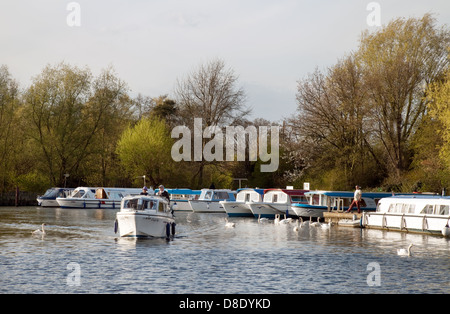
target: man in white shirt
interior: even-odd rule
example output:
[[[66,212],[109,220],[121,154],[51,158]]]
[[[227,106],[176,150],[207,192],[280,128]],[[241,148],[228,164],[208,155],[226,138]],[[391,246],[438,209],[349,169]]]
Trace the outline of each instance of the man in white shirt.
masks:
[[[357,185],[355,188],[356,189],[354,193],[354,199],[349,208],[347,211],[347,213],[350,213],[355,205],[356,205],[359,214],[361,212],[360,210],[360,206],[362,195],[361,187]]]

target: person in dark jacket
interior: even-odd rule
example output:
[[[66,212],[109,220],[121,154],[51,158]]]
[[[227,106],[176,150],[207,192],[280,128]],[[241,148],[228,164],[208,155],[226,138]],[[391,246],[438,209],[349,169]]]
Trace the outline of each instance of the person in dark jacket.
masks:
[[[158,196],[165,197],[168,201],[170,204],[170,194],[166,191],[165,190],[163,185],[160,185],[159,187],[159,191],[157,193]]]

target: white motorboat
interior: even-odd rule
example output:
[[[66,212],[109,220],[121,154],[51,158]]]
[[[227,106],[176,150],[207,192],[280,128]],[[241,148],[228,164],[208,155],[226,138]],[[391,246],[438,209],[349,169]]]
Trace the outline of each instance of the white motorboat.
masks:
[[[424,195],[397,196],[384,198],[379,201],[376,212],[364,212],[362,217],[361,224],[363,227],[397,231],[425,233],[446,235],[446,231],[450,221],[450,215],[449,211],[450,205],[450,197]]]
[[[253,214],[257,219],[258,217],[265,218],[275,218],[275,215],[285,214],[293,216],[296,216],[295,212],[291,209],[291,205],[295,203],[306,203],[307,201],[304,194],[308,190],[274,189],[264,189],[264,195],[263,202],[247,202]]]
[[[65,198],[69,196],[72,192],[75,189],[71,188],[64,188],[54,187],[47,190],[44,195],[40,196],[37,197],[38,206],[47,207],[59,207],[59,205],[56,199],[57,198]]]
[[[189,200],[189,204],[194,212],[201,213],[225,213],[225,210],[220,202],[221,201],[227,200],[231,201],[235,201],[235,191],[230,190],[226,189],[202,189],[200,197],[196,200]]]
[[[247,202],[262,202],[263,198],[264,189],[257,189],[245,188],[243,189],[238,189],[237,192],[236,201],[220,201],[219,203],[222,205],[229,217],[253,217],[253,214]]]
[[[63,198],[58,197],[56,200],[61,208],[92,208],[97,209],[101,208],[106,209],[119,209],[120,207],[122,198],[128,195],[137,195],[141,193],[142,189],[132,188],[107,188],[77,187],[69,197]],[[149,189],[148,194],[152,195],[155,192]]]
[[[324,212],[343,212],[349,209],[354,197],[354,193],[347,191],[312,191],[304,193],[308,203],[300,203],[292,204],[291,208],[298,217],[313,217],[322,218]],[[375,192],[363,192],[362,195],[360,207],[362,211],[375,211],[379,200],[386,197],[392,196],[392,193]],[[355,211],[356,207],[354,207]]]
[[[189,200],[194,200],[198,199],[201,193],[202,192],[198,190],[184,189],[167,189],[168,194],[169,192],[171,202],[174,210],[177,211],[192,211],[192,209],[190,205],[189,204]]]
[[[135,195],[137,196],[128,196],[123,198],[120,211],[116,215],[116,221],[115,232],[119,231],[120,237],[128,237],[143,238],[147,237],[168,238],[175,235],[175,222],[172,210],[166,198],[154,196]]]

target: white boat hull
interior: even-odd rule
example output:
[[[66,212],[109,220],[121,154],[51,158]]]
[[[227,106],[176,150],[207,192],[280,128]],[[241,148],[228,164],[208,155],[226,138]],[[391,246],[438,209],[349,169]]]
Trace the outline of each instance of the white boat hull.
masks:
[[[189,200],[189,203],[192,210],[193,211],[197,213],[225,213],[225,210],[223,206],[217,201],[211,202],[213,201],[197,200]]]
[[[60,206],[56,200],[57,199],[43,199],[37,198],[38,204],[38,206],[47,207],[58,207]]]
[[[137,212],[119,212],[117,215],[119,233],[121,237],[154,237],[161,238],[173,235],[174,231],[173,227],[175,222],[173,218]]]
[[[176,211],[187,211],[192,212],[192,209],[190,205],[189,204],[188,200],[172,200],[171,203],[173,205],[173,209]]]
[[[308,206],[307,204],[303,204],[300,206],[291,206],[291,210],[295,213],[296,216],[301,217],[306,217],[321,218],[323,217],[323,213],[327,211],[327,208],[325,207],[322,208],[318,206]]]
[[[249,202],[248,204],[254,216],[254,217],[259,218],[257,217],[266,218],[271,218],[271,219],[275,218],[275,215],[280,214],[278,210],[277,210],[272,206],[273,204],[266,203],[262,202]]]
[[[366,228],[371,228],[389,230],[411,232],[442,234],[442,231],[450,219],[450,216],[417,214],[385,213],[376,212],[374,213],[364,212],[362,219],[362,226]]]
[[[57,198],[58,205],[62,208],[81,208],[104,209],[120,209],[121,204],[121,200],[102,199],[90,200],[92,199],[69,198]]]
[[[221,203],[229,217],[252,217],[254,216],[249,206],[244,202],[228,202],[223,201],[219,202]]]

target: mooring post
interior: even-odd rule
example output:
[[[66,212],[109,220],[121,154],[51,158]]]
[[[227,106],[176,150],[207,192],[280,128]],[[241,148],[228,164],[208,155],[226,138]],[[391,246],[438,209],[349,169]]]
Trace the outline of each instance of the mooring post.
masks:
[[[18,207],[19,205],[19,188],[17,185],[15,195],[15,206]]]

